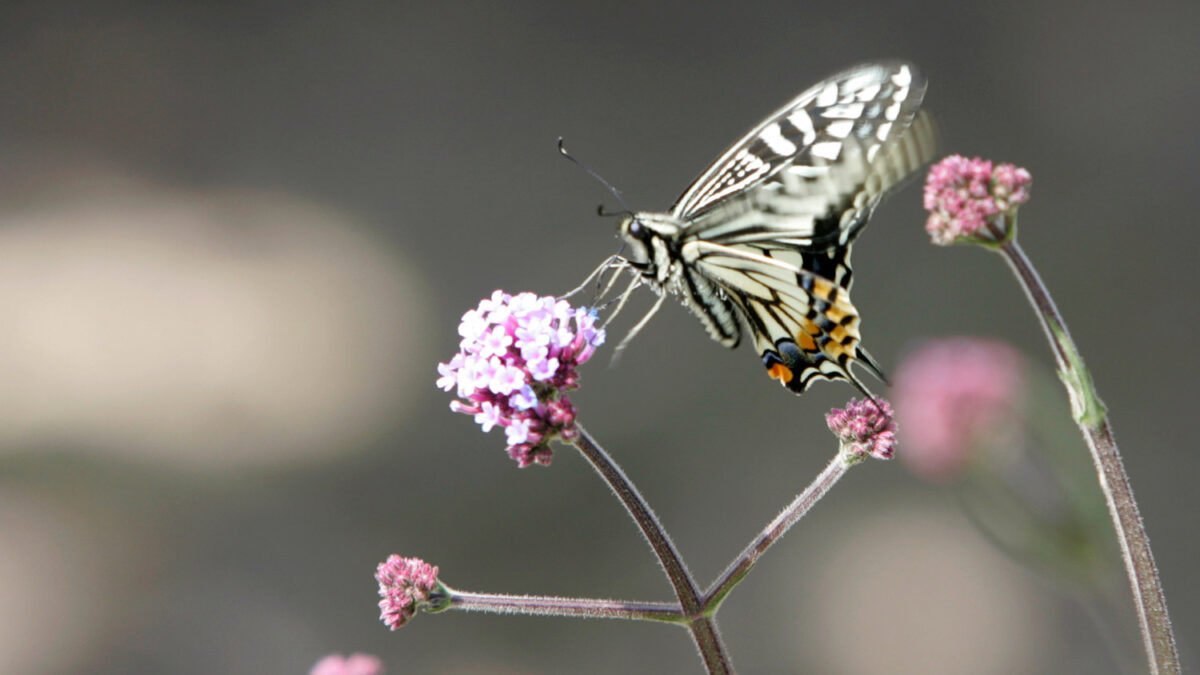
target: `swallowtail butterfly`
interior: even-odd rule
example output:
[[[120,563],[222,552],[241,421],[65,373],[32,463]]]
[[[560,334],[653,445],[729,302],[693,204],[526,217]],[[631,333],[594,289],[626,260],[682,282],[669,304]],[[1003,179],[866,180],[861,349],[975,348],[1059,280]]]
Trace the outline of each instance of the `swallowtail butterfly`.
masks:
[[[933,157],[936,136],[930,118],[918,111],[927,85],[913,65],[898,60],[861,65],[837,74],[809,88],[756,126],[699,176],[667,212],[637,212],[623,216],[618,229],[629,251],[615,260],[638,271],[638,282],[651,286],[660,296],[675,295],[698,317],[714,340],[732,349],[742,337],[739,314],[752,335],[768,374],[798,394],[816,378],[848,380],[870,397],[870,392],[849,368],[855,361],[883,380],[881,369],[860,345],[859,316],[849,297],[852,275],[849,261],[851,244],[885,194]]]

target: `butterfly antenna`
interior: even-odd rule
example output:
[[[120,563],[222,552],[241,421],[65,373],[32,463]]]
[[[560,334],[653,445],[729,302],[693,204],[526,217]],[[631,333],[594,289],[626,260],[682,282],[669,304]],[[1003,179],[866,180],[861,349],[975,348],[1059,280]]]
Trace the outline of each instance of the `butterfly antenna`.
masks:
[[[625,209],[629,213],[633,212],[623,198],[620,192],[606,180],[596,172],[573,156],[566,150],[563,137],[559,136],[557,143],[559,152],[566,158],[584,170],[590,175],[601,183],[615,196],[618,201]],[[601,206],[600,215],[606,215],[603,211]]]

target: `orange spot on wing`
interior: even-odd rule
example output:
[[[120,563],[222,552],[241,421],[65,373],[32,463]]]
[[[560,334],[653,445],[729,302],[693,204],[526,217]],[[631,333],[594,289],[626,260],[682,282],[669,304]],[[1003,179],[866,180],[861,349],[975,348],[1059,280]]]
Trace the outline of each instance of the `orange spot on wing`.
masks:
[[[831,306],[823,313],[834,323],[839,323],[847,316],[847,312],[840,309],[836,306]]]
[[[834,291],[834,285],[829,281],[819,277],[814,279],[813,284],[813,293],[818,297],[827,300],[831,297]]]
[[[837,362],[841,363],[845,359],[853,359],[853,354],[851,349],[844,345],[831,342],[826,344],[824,350],[827,355]]]
[[[814,352],[818,349],[815,338],[821,335],[822,330],[815,322],[805,319],[802,322],[800,331],[796,334],[795,339],[797,344],[803,351],[810,352]]]
[[[793,379],[794,375],[791,369],[781,363],[776,363],[768,368],[768,374],[771,378],[779,380],[782,383],[786,385]]]

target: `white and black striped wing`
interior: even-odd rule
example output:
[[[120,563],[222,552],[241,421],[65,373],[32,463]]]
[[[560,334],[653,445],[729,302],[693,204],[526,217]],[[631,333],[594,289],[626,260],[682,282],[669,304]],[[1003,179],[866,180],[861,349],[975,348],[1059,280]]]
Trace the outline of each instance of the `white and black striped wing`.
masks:
[[[681,220],[692,222],[700,231],[712,225],[731,227],[730,217],[743,210],[762,210],[784,216],[825,211],[859,192],[867,177],[862,168],[875,162],[881,149],[913,125],[927,85],[913,65],[898,61],[860,65],[831,77],[805,91],[771,115],[731,147],[684,192],[669,212]],[[797,230],[792,223],[779,223],[783,231]],[[810,240],[813,233],[800,231],[799,239]],[[875,187],[884,192],[897,179]],[[709,213],[715,210],[732,211],[727,214]]]
[[[866,387],[850,372],[850,363],[860,361],[882,379],[879,368],[860,345],[859,316],[846,287],[789,260],[794,251],[764,247],[755,252],[744,246],[725,246],[696,239],[683,246],[681,254],[690,267],[717,284],[740,311],[754,337],[755,345],[770,376],[797,393],[803,392],[814,378],[847,379],[867,393]],[[822,254],[832,265],[846,270],[844,278],[848,280],[848,265],[844,259],[849,246],[838,246]]]
[[[804,92],[733,146],[683,194],[671,213],[687,224],[680,236],[683,264],[715,282],[742,311],[769,374],[794,391],[802,392],[814,378],[847,379],[867,391],[848,369],[856,359],[878,374],[878,368],[860,345],[859,316],[848,295],[852,276],[849,263],[850,245],[886,192],[932,158],[936,139],[930,119],[918,112],[926,84],[909,63],[893,62],[861,66],[841,73]]]

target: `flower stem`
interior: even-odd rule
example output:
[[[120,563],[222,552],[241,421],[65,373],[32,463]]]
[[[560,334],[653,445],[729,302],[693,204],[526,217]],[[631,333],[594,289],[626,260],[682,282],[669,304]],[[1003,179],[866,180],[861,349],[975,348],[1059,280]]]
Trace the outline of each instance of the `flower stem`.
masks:
[[[804,491],[797,495],[793,501],[773,520],[763,530],[726,569],[705,594],[704,599],[706,611],[713,612],[733,588],[748,574],[759,558],[822,498],[850,468],[851,464],[840,451],[827,466]]]
[[[1017,276],[1037,314],[1056,357],[1060,376],[1069,394],[1072,410],[1097,469],[1100,486],[1108,505],[1127,571],[1151,674],[1173,675],[1180,673],[1180,662],[1160,578],[1155,564],[1147,535],[1111,429],[1106,410],[1096,392],[1090,376],[1059,312],[1031,262],[1014,238],[997,247]]]
[[[511,595],[478,593],[447,589],[451,596],[447,609],[497,613],[549,616],[643,620],[673,623],[685,622],[678,605],[672,603],[632,602],[601,599]]]
[[[682,620],[689,629],[709,673],[714,675],[733,673],[732,667],[713,618],[705,611],[694,579],[683,563],[677,550],[648,504],[622,470],[578,422],[575,427],[579,434],[571,441],[606,482],[625,507],[654,551],[676,594],[682,613]]]

